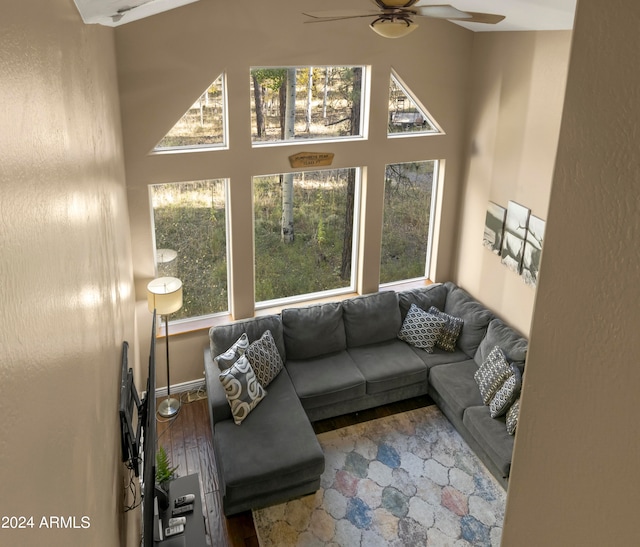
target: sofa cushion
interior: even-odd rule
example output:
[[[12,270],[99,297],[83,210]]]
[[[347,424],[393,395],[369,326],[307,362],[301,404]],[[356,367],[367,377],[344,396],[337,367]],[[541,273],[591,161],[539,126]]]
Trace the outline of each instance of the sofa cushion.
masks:
[[[495,418],[506,414],[511,406],[520,394],[521,386],[521,374],[519,369],[516,365],[511,365],[512,374],[507,378],[492,398],[489,405],[491,418]]]
[[[475,406],[469,408],[464,412],[463,423],[466,427],[469,433],[479,444],[504,477],[508,477],[510,471],[514,441],[514,437],[507,433],[504,417],[495,419],[490,417],[489,410],[486,406]]]
[[[506,416],[506,430],[509,435],[514,435],[516,430],[519,414],[520,399],[518,398],[512,405],[509,409]]]
[[[214,357],[224,352],[244,333],[246,333],[250,344],[260,338],[266,330],[270,330],[282,359],[284,362],[286,360],[285,347],[283,337],[283,329],[280,315],[273,314],[249,319],[241,320],[228,324],[212,327],[209,332],[211,357]]]
[[[464,322],[457,343],[458,347],[464,351],[469,357],[473,358],[486,332],[489,322],[495,317],[490,311],[477,301],[461,288],[456,286],[452,283],[448,282],[444,284],[449,288],[449,290],[443,311],[453,316],[461,318]]]
[[[433,306],[426,311],[446,321],[443,327],[436,343],[437,346],[446,351],[452,352],[456,350],[456,343],[464,323],[463,319],[451,315],[441,311],[437,307]]]
[[[413,303],[403,322],[397,337],[411,345],[422,349],[429,353],[433,352],[433,349],[441,334],[446,322],[442,319],[421,309]]]
[[[245,353],[246,358],[248,359],[259,382],[265,389],[282,369],[284,366],[271,332],[267,329],[260,339],[259,339],[250,344]]]
[[[250,364],[246,356],[241,356],[232,366],[220,374],[219,378],[225,390],[228,401],[230,405],[234,421],[236,424],[240,425],[261,400],[265,397],[266,393],[258,381]]]
[[[522,371],[526,357],[528,345],[528,340],[518,333],[512,328],[496,317],[489,323],[485,337],[481,342],[474,357],[479,367],[495,346],[499,346],[510,363],[514,362],[520,367]]]
[[[218,366],[221,372],[232,366],[245,352],[249,345],[249,341],[246,333],[243,333],[226,351],[214,357],[214,361]]]
[[[297,308],[289,308],[282,310],[283,334],[288,359],[300,360],[319,356],[328,353],[340,351],[346,349],[346,338],[344,325],[342,304],[338,302],[329,303]]]
[[[512,374],[512,370],[503,353],[499,346],[495,346],[483,362],[474,375],[476,381],[484,403],[485,405],[489,405],[491,400],[507,378]]]
[[[431,354],[421,349],[411,346],[412,351],[424,362],[428,369],[430,369],[435,366],[465,361],[469,360],[469,357],[461,350],[457,349],[453,352],[449,352],[436,347],[433,350]]]
[[[402,324],[397,294],[393,291],[386,291],[346,300],[342,302],[344,312],[343,316],[348,347],[355,347],[373,343],[381,342],[395,338]]]
[[[324,456],[310,423],[300,403],[287,372],[283,370],[270,384],[269,393],[239,427],[230,420],[215,423],[214,432],[214,447],[217,465],[225,482],[224,488],[225,504],[233,505],[243,500],[249,500],[274,492],[280,491],[318,478],[324,470]]]
[[[410,308],[413,303],[423,310],[427,310],[432,306],[442,310],[444,309],[448,288],[442,284],[434,284],[423,287],[398,292],[398,298],[401,315],[403,321]]]
[[[431,389],[437,391],[440,399],[444,401],[457,418],[461,420],[465,409],[471,406],[483,405],[483,401],[473,374],[478,370],[476,363],[471,359],[466,360],[468,361],[437,366],[429,370],[429,384]]]
[[[427,368],[420,358],[415,354],[408,345],[396,339],[375,344],[348,349],[348,352],[356,364],[366,380],[366,391],[369,395],[414,384],[427,382]]]
[[[285,367],[289,374],[302,404],[305,409],[338,403],[344,400],[360,397],[366,393],[366,387],[364,377],[347,351],[344,351],[304,360],[288,360]]]

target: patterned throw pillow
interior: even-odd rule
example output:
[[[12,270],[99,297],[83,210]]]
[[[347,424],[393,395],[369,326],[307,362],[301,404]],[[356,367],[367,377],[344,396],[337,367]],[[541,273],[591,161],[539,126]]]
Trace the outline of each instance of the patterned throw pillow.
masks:
[[[416,347],[423,349],[428,353],[432,353],[435,345],[445,324],[444,320],[423,310],[412,303],[398,334],[398,338]]]
[[[215,357],[214,360],[217,364],[220,370],[223,371],[232,366],[245,352],[249,346],[249,342],[247,334],[243,333],[230,348],[223,353]]]
[[[512,374],[507,378],[491,400],[489,405],[491,418],[495,418],[504,415],[519,396],[522,382],[521,373],[517,366],[511,365]]]
[[[254,373],[248,360],[245,356],[241,356],[232,366],[219,375],[220,380],[225,390],[226,397],[230,405],[234,421],[238,426],[244,420],[255,407],[265,396],[266,392],[258,381]]]
[[[519,409],[520,399],[518,398],[512,405],[507,413],[506,420],[506,426],[508,434],[514,435],[517,427],[518,418],[519,414]]]
[[[245,354],[251,365],[258,380],[263,387],[267,387],[282,369],[284,365],[271,332],[267,329],[262,336],[248,347]]]
[[[446,322],[442,330],[436,345],[442,349],[451,352],[455,351],[456,343],[462,329],[464,322],[464,320],[441,311],[436,306],[431,306],[427,312],[442,318]]]
[[[492,398],[507,378],[511,375],[512,371],[503,352],[499,346],[495,346],[477,371],[475,372],[474,377],[478,385],[485,405],[489,405]]]

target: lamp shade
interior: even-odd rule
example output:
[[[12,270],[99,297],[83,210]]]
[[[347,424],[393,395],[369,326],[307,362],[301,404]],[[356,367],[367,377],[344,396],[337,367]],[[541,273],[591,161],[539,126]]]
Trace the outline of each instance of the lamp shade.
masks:
[[[183,301],[182,281],[173,277],[161,277],[153,280],[147,285],[148,308],[151,313],[155,309],[159,315],[167,315],[177,311],[182,307]]]
[[[417,24],[410,20],[402,18],[381,18],[383,17],[377,19],[370,24],[371,29],[382,37],[389,38],[398,38],[406,36],[418,27]]]

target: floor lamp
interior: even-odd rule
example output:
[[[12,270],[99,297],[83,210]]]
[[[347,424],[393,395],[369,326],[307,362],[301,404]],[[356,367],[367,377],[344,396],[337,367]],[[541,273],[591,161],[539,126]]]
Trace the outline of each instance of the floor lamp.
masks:
[[[182,283],[179,279],[172,277],[161,277],[153,280],[147,285],[148,308],[151,313],[156,309],[156,313],[164,316],[165,322],[166,356],[167,378],[167,398],[161,402],[158,408],[158,413],[164,417],[172,417],[176,415],[180,408],[180,401],[171,397],[170,388],[171,390],[169,359],[169,346],[168,315],[181,309],[183,302],[182,287]]]

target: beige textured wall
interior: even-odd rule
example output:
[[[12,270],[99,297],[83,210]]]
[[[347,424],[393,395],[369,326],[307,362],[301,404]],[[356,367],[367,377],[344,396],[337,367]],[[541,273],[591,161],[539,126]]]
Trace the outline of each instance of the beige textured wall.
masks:
[[[465,185],[461,208],[455,280],[524,334],[529,334],[535,291],[524,283],[522,278],[502,265],[499,257],[481,245],[488,202],[492,201],[506,208],[509,200],[528,207],[535,216],[546,219],[563,103],[571,35],[570,31],[552,32],[513,32],[477,33],[474,40],[472,93],[469,114],[469,152]]]
[[[252,3],[228,2],[223,7],[217,2],[200,2],[116,29],[117,58],[126,154],[126,162],[140,333],[147,333],[150,319],[144,304],[146,283],[154,276],[148,184],[220,177],[231,177],[231,219],[234,237],[229,246],[234,257],[232,279],[236,318],[253,314],[253,276],[252,175],[289,171],[288,156],[301,150],[335,152],[334,167],[367,166],[366,196],[368,212],[381,211],[385,163],[441,158],[447,163],[439,229],[442,239],[435,253],[434,278],[449,279],[463,154],[472,33],[447,21],[423,20],[417,30],[402,40],[387,40],[373,33],[364,20],[304,25],[301,11],[319,9],[317,2],[308,0],[292,3],[285,0]],[[298,65],[369,64],[372,72],[370,132],[368,142],[359,142],[252,149],[250,141],[250,102],[249,71],[252,66]],[[153,156],[148,153],[210,83],[223,71],[228,75],[230,150]],[[448,134],[443,136],[387,140],[386,130],[389,77],[392,66]],[[171,381],[175,383],[202,378],[202,350],[208,343],[205,329],[196,338],[175,336],[171,340]],[[362,283],[365,292],[377,289],[381,216],[372,214],[364,220],[364,251],[366,258]],[[361,7],[361,0],[343,1],[342,7]],[[159,371],[158,385],[163,386],[164,375]]]
[[[134,325],[131,260],[113,33],[103,28],[84,26],[71,0],[40,0],[28,2],[4,2],[0,19],[0,247],[0,349],[1,414],[0,427],[0,516],[33,516],[33,528],[20,530],[0,529],[0,544],[19,546],[119,545],[126,532],[122,513],[123,481],[118,416],[119,365],[122,339],[133,341]],[[42,517],[75,517],[76,529],[51,530],[42,525]]]
[[[503,541],[505,547],[640,545],[637,512],[640,503],[638,401],[640,341],[639,337],[640,265],[640,149],[638,145],[638,124],[640,120],[640,74],[637,69],[640,47],[640,4],[634,1],[614,0],[607,2],[579,2],[557,159],[550,202],[544,255],[532,326],[530,350],[510,484]]]

